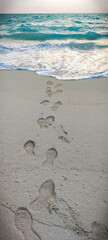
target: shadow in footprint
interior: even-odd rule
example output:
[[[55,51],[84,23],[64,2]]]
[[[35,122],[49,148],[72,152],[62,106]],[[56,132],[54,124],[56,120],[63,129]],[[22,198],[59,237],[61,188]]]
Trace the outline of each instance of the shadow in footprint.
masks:
[[[40,211],[45,208],[52,204],[54,200],[55,194],[55,186],[54,182],[50,179],[50,180],[45,181],[41,186],[39,189],[39,195],[36,200],[35,200],[30,204],[30,208],[34,211]]]
[[[41,129],[45,129],[49,127],[47,126],[50,126],[54,123],[55,119],[53,116],[50,116],[45,119],[43,118],[38,119],[37,122]]]
[[[57,150],[54,148],[50,148],[46,153],[46,159],[43,163],[42,166],[48,168],[52,166],[54,161],[56,158],[58,154]]]
[[[24,240],[41,240],[41,239],[37,233],[32,229],[32,225],[33,221],[32,216],[28,210],[27,208],[21,207],[20,208],[19,207],[15,213],[14,218],[14,222],[16,229],[20,231],[22,233]]]
[[[55,103],[51,108],[53,110],[55,110],[63,104],[59,101]]]
[[[26,142],[23,147],[26,153],[30,155],[35,155],[35,153],[33,151],[35,147],[35,145],[34,141],[30,140]]]

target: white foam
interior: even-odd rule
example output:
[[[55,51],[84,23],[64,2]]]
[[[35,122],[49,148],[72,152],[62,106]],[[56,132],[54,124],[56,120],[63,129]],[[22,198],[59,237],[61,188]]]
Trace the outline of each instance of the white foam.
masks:
[[[35,71],[39,74],[44,75],[56,77],[56,78],[66,80],[77,79],[81,79],[91,77],[97,77],[101,75],[105,77],[108,76],[108,71],[107,73],[108,65],[108,48],[101,48],[103,49],[94,48],[90,50],[78,49],[70,48],[68,43],[62,44],[58,42],[53,41],[48,43],[32,43],[28,41],[28,43],[17,41],[16,43],[14,42],[9,43],[5,42],[5,43],[1,42],[0,44],[5,47],[6,47],[5,52],[1,50],[0,63],[1,61],[0,69],[25,69]]]

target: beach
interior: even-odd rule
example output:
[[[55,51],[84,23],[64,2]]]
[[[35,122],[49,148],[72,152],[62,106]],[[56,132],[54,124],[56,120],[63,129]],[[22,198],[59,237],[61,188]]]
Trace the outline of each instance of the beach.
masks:
[[[0,227],[1,225],[0,235],[2,240],[21,240],[25,239],[30,240],[72,240],[102,239],[107,240],[108,234],[108,167],[107,158],[108,160],[108,78],[96,78],[77,81],[64,81],[53,78],[38,75],[34,72],[18,70],[14,71],[1,70],[0,75],[0,150],[1,154],[0,169]]]

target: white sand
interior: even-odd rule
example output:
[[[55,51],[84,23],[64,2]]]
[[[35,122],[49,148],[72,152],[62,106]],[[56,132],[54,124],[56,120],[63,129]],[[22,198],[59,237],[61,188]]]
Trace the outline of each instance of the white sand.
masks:
[[[0,164],[0,236],[0,240],[39,240],[76,240],[85,239],[107,240],[108,234],[108,162],[107,164],[108,156],[108,78],[93,79],[78,81],[58,81],[54,78],[42,77],[32,72],[22,71],[0,71],[0,155],[1,159]],[[55,184],[56,197],[54,200],[54,192],[53,185]],[[30,140],[33,141],[35,145],[31,142],[23,147],[25,143]],[[31,203],[36,200],[34,210]],[[50,182],[44,183],[51,178],[53,182]],[[50,102],[42,102],[47,99]],[[40,118],[44,118],[41,122]],[[52,84],[48,83],[50,80]],[[38,192],[40,187],[40,193]]]

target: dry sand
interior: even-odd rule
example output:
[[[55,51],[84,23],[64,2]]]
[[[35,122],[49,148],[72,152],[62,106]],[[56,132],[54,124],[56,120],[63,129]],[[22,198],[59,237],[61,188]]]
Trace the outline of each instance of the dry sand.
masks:
[[[108,78],[103,78],[91,79],[79,81],[59,81],[53,78],[38,76],[36,73],[24,71],[0,71],[0,158],[0,240],[75,240],[86,239],[107,240],[108,238],[108,169]]]

